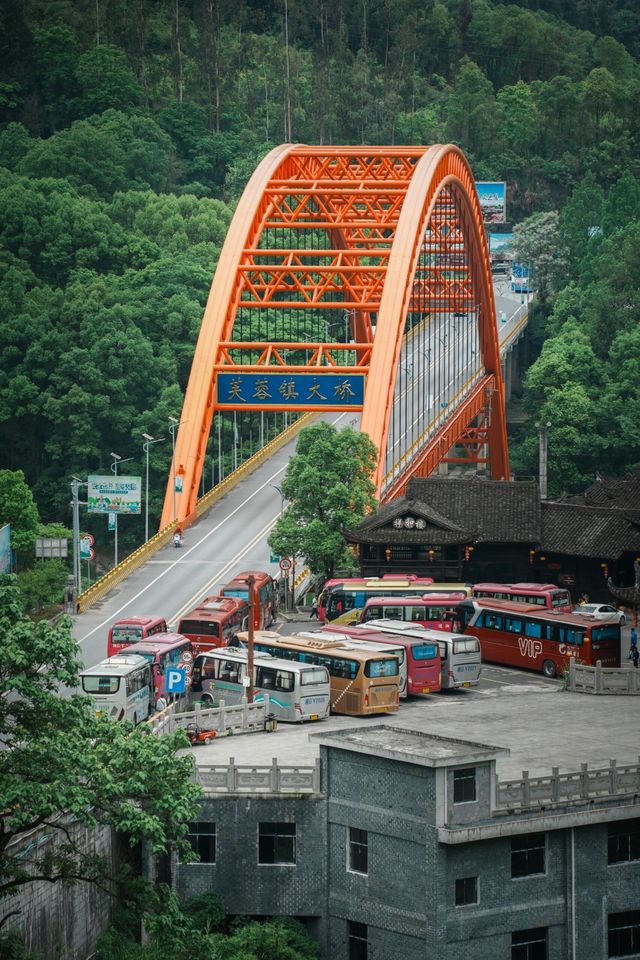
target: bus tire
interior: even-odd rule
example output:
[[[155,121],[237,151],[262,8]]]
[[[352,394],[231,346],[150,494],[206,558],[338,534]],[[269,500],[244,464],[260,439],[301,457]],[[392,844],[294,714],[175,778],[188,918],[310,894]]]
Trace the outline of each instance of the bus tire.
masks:
[[[552,660],[545,660],[542,667],[542,671],[545,677],[552,679],[555,678],[557,673],[555,665]]]
[[[214,698],[208,693],[204,693],[201,698],[204,705],[208,708],[213,707],[214,702]]]

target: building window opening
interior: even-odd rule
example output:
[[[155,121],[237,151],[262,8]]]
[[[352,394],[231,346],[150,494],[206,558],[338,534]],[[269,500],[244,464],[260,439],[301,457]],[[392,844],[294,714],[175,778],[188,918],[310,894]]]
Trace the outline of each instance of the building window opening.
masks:
[[[472,802],[476,800],[476,768],[462,768],[464,769],[455,770],[453,775],[454,783],[454,804]]]

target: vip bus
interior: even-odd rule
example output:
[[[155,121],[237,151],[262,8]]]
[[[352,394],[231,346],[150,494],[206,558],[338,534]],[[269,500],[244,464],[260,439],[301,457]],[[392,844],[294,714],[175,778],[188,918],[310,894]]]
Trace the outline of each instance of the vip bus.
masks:
[[[222,597],[233,597],[243,599],[248,605],[249,601],[249,591],[248,580],[249,576],[253,576],[255,582],[254,587],[253,606],[254,610],[254,628],[259,629],[266,629],[274,623],[277,616],[277,594],[276,583],[269,574],[258,571],[250,571],[237,574],[232,580],[221,588],[220,593]]]
[[[606,667],[620,667],[620,624],[604,623],[582,614],[542,610],[541,606],[488,599],[471,599],[461,603],[459,609],[464,633],[476,636],[480,641],[483,660],[542,671],[545,676],[552,678],[565,669],[570,658],[574,657],[584,664],[595,665],[598,660]]]
[[[396,621],[379,620],[361,625],[352,625],[348,627],[325,625],[321,628],[323,632],[342,630],[349,635],[364,636],[393,647],[400,645],[405,651],[407,678],[407,694],[414,696],[425,695],[437,692],[441,689],[441,661],[438,645],[424,637],[422,628],[418,628],[420,632],[410,630],[411,625]],[[395,627],[408,629],[394,630]]]
[[[434,629],[448,631],[459,630],[458,604],[467,597],[467,592],[457,591],[458,592],[425,594],[419,598],[399,597],[395,598],[385,597],[368,599],[360,618],[360,623],[365,624],[371,620],[386,619],[405,622]]]
[[[374,631],[369,631],[364,627],[349,625],[330,624],[322,627],[320,632],[328,634],[337,640],[344,640],[349,643],[356,643],[372,650],[396,657],[399,665],[399,699],[406,699],[408,682],[406,651],[403,645],[384,645],[379,642],[379,635]],[[305,636],[314,639],[318,637],[318,631],[314,632],[301,632],[298,636]]]
[[[270,715],[285,722],[299,722],[321,720],[329,716],[330,706],[330,681],[327,669],[322,666],[303,664],[271,656],[265,652],[255,655],[253,672],[254,702],[261,702],[268,694]],[[199,655],[194,662],[192,692],[201,694],[207,706],[221,699],[228,703],[239,703],[246,694],[247,686],[243,681],[248,677],[248,650],[235,648],[222,648]]]
[[[106,659],[80,673],[82,691],[93,699],[97,713],[105,713],[115,721],[127,720],[137,724],[146,719],[152,711],[155,703],[151,665],[145,658],[132,653],[122,654]]]
[[[346,578],[327,581],[320,596],[319,607],[319,620],[324,621],[332,621],[351,610],[364,608],[367,600],[373,597],[420,597],[427,593],[440,593],[461,592],[469,597],[471,591],[468,585],[459,583],[434,583],[433,578],[421,578],[416,575],[410,574],[405,576],[397,575],[386,575],[382,578],[376,579]]]
[[[108,629],[107,656],[111,657],[137,642],[148,638],[162,632],[166,632],[167,626],[165,619],[157,616],[132,616],[117,621]]]
[[[254,638],[256,650],[266,652],[274,656],[309,664],[324,666],[328,669],[331,680],[331,712],[357,716],[396,712],[399,705],[399,664],[395,657],[366,650],[353,644],[318,635],[316,639],[294,635],[285,637],[271,631],[259,631]]]
[[[550,609],[562,610],[569,613],[572,611],[572,603],[569,591],[554,584],[544,584],[521,582],[509,584],[491,583],[476,583],[473,587],[472,596],[479,598],[489,598],[536,605]]]
[[[167,669],[178,668],[186,672],[187,680],[190,684],[193,658],[190,641],[182,635],[175,633],[160,633],[155,635],[149,640],[138,642],[135,647],[135,654],[143,657],[151,665],[154,687],[155,699],[162,696],[169,701],[173,699],[173,695],[165,689]],[[120,657],[127,656],[128,651],[116,655]]]
[[[249,615],[247,602],[239,597],[210,596],[203,599],[194,609],[178,621],[178,633],[186,637],[192,644],[194,653],[203,652],[220,647],[226,646],[233,641],[239,631],[246,629]]]

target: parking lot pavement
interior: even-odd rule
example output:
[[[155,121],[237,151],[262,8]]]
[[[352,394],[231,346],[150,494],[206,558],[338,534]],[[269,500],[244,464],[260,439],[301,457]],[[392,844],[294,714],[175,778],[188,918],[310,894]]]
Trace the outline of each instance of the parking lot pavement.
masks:
[[[269,765],[274,757],[282,764],[313,765],[320,749],[308,734],[357,727],[365,728],[382,724],[475,741],[510,749],[510,756],[497,760],[498,775],[503,779],[518,778],[524,768],[533,776],[548,775],[554,765],[564,772],[578,769],[583,761],[591,767],[606,767],[612,757],[620,763],[636,763],[639,751],[637,733],[640,716],[640,697],[594,696],[565,692],[558,681],[549,681],[534,673],[484,666],[482,681],[476,688],[403,701],[398,714],[363,718],[334,716],[317,724],[298,725],[280,724],[275,732],[221,738],[210,745],[193,748],[197,764],[227,763],[232,756],[237,764]]]

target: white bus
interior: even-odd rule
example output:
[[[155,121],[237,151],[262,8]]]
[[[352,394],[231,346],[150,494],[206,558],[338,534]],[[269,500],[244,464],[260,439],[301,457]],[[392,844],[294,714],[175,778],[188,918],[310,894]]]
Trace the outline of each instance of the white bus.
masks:
[[[104,713],[118,721],[127,720],[137,724],[147,719],[154,707],[155,699],[151,664],[142,656],[135,654],[120,654],[104,660],[80,673],[82,691],[93,699],[97,713]]]
[[[330,714],[330,678],[326,667],[283,660],[261,651],[254,656],[254,702],[261,702],[268,694],[270,715],[284,722],[301,722],[325,719]],[[238,703],[247,692],[248,667],[247,663],[248,653],[247,649],[225,647],[205,652],[196,658],[194,662],[191,692],[199,695],[208,706],[221,699],[229,704]]]
[[[397,658],[399,667],[399,699],[407,699],[407,665],[406,652],[404,646],[380,643],[376,635],[376,631],[367,631],[368,623],[363,625],[346,626],[343,631],[340,624],[330,624],[325,626],[321,632],[303,632],[297,635],[316,639],[330,635],[339,640],[343,640],[349,644],[353,643],[366,649],[391,655]]]
[[[414,637],[438,643],[441,661],[441,690],[472,686],[479,682],[481,671],[481,654],[480,643],[475,637],[431,629],[399,621],[391,621],[387,619],[367,621],[366,628],[375,628],[387,634],[401,634],[406,637]]]

